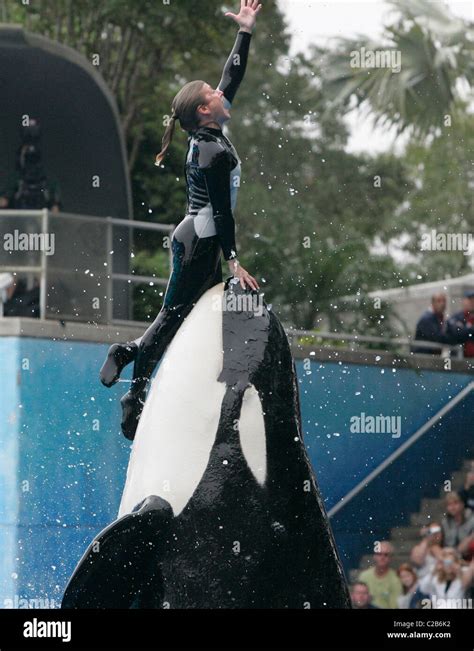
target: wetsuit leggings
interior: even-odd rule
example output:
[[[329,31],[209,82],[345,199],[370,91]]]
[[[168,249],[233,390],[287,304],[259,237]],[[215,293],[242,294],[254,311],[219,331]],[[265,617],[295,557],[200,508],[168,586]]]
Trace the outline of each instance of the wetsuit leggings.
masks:
[[[185,318],[202,295],[209,289],[222,281],[221,248],[217,235],[201,238],[195,233],[193,217],[185,217],[174,230],[171,240],[172,256],[172,269],[165,294],[163,306],[155,320],[148,328],[142,337],[136,341],[138,348],[134,366],[131,391],[135,393],[143,390],[171,340]]]

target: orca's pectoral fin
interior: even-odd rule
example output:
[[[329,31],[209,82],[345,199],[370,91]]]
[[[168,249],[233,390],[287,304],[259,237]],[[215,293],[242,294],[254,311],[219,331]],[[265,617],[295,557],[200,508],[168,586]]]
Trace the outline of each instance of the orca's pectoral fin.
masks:
[[[76,568],[67,585],[61,605],[62,608],[131,608],[144,588],[149,598],[151,581],[158,581],[156,588],[157,593],[162,591],[156,571],[149,569],[158,566],[156,559],[159,544],[163,538],[163,532],[173,518],[173,512],[169,503],[159,497],[153,495],[146,498],[136,506],[132,512],[115,521],[101,531],[89,546]]]

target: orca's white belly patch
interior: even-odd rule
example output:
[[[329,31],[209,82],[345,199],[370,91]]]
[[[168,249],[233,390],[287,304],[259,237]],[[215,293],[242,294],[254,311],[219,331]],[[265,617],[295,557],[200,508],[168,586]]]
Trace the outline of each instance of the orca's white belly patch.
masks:
[[[208,464],[210,452],[214,443],[220,416],[222,402],[226,388],[225,383],[217,381],[223,364],[222,310],[215,307],[222,305],[223,282],[206,291],[180,327],[167,349],[150,389],[138,426],[130,458],[125,486],[119,510],[118,517],[130,512],[143,499],[152,494],[161,497],[169,502],[176,516],[183,510],[199,483]]]
[[[266,440],[265,427],[262,406],[258,393],[254,385],[250,385],[246,390],[244,394],[239,424],[240,442],[245,459],[256,480],[262,485],[265,483],[267,466],[266,461]]]

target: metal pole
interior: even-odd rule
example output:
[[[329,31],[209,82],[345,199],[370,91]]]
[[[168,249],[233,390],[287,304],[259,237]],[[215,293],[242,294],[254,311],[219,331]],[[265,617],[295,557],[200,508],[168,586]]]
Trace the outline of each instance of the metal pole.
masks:
[[[43,245],[41,255],[41,263],[40,286],[40,319],[44,320],[46,317],[47,286],[47,258],[45,248]],[[48,230],[48,208],[42,209],[41,227],[43,235],[45,236]]]
[[[107,273],[107,296],[106,315],[107,323],[111,325],[113,318],[113,256],[112,252],[113,248],[113,235],[112,231],[113,225],[111,217],[106,217],[107,222],[106,227],[107,265],[108,270]]]

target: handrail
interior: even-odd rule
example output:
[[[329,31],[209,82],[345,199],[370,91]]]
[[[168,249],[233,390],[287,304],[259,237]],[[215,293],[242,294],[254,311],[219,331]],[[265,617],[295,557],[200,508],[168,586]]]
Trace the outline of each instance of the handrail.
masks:
[[[170,232],[174,229],[174,224],[163,224],[155,222],[148,222],[137,220],[122,219],[109,216],[86,215],[79,213],[60,212],[50,211],[47,209],[35,210],[17,209],[19,210],[9,209],[0,209],[0,217],[42,217],[45,210],[55,217],[58,216],[64,217],[67,219],[78,219],[97,222],[102,224],[106,221],[111,224],[129,228],[138,228],[146,230],[166,231]]]
[[[291,338],[302,337],[318,339],[318,338],[330,340],[354,342],[355,343],[381,343],[385,345],[396,346],[413,346],[422,348],[443,350],[448,349],[452,352],[457,352],[462,351],[462,344],[448,344],[410,338],[387,338],[378,336],[342,333],[337,333],[302,330],[290,327],[285,328]]]
[[[404,443],[390,455],[341,499],[328,512],[328,517],[332,517],[366,487],[376,477],[397,458],[400,456],[409,448],[439,420],[470,393],[474,388],[474,380],[465,387],[453,398],[440,409]]]
[[[166,286],[168,281],[167,279],[160,278],[153,276],[146,276],[133,274],[129,274],[113,273],[111,275],[114,280],[124,280],[132,282],[144,283],[148,283],[151,285],[162,285]]]
[[[110,271],[107,275],[108,289],[108,295],[112,297],[112,285],[114,280],[126,281],[133,283],[146,283],[152,285],[166,286],[169,278],[162,278],[154,276],[118,273],[113,271],[111,251],[112,247],[112,227],[117,226],[122,228],[170,232],[174,229],[174,225],[116,218],[109,216],[86,215],[66,212],[55,212],[47,209],[29,210],[0,209],[0,217],[39,218],[41,222],[41,229],[43,233],[47,232],[50,216],[66,219],[95,222],[107,226],[107,264]],[[386,346],[415,346],[421,348],[445,350],[449,349],[450,353],[462,353],[462,346],[456,345],[441,344],[437,342],[420,341],[408,338],[399,338],[391,339],[377,336],[343,333],[319,332],[297,329],[289,326],[284,328],[290,338],[301,337],[357,343],[380,343]],[[24,265],[0,265],[0,271],[5,271],[21,273],[40,273],[40,318],[44,320],[46,312],[46,283],[47,257],[43,250],[41,258],[41,264],[29,267]],[[111,309],[112,304],[109,300],[107,321],[114,324],[116,320],[112,318]],[[170,271],[172,266],[172,256],[170,247],[169,252],[169,259]]]
[[[174,230],[175,225],[116,218],[111,216],[86,215],[78,213],[60,212],[51,211],[46,208],[37,210],[11,209],[0,209],[0,218],[38,218],[38,231],[44,234],[48,232],[50,217],[85,222],[99,223],[106,228],[107,265],[108,271],[106,278],[109,300],[107,304],[107,312],[106,317],[108,323],[114,323],[112,312],[113,281],[127,281],[133,283],[146,283],[152,285],[166,286],[169,278],[162,278],[154,276],[120,273],[113,271],[113,259],[112,255],[113,243],[112,229],[116,227],[170,233]],[[12,273],[31,274],[38,274],[40,279],[40,319],[46,319],[47,285],[46,281],[48,260],[46,253],[43,249],[40,253],[40,264],[30,265],[16,265],[12,264],[0,265],[0,271],[7,271]],[[170,246],[169,251],[169,268],[172,269],[172,255]]]

